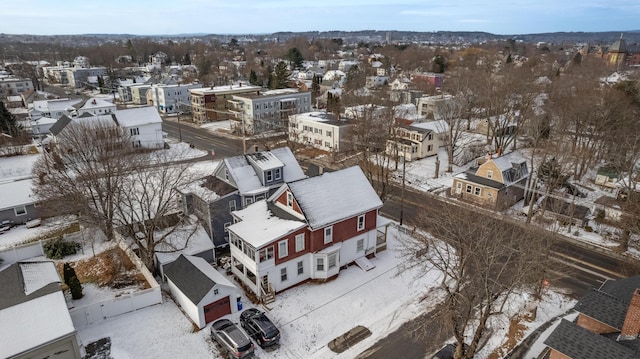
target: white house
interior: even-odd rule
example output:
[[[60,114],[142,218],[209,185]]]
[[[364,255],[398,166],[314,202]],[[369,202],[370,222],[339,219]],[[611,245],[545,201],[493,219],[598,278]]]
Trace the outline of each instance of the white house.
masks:
[[[338,152],[346,150],[349,139],[349,135],[353,125],[348,119],[339,119],[335,115],[325,112],[314,111],[293,115],[289,117],[289,123],[288,136],[291,141],[310,146],[329,152]]]
[[[34,101],[30,113],[31,120],[36,120],[42,117],[47,117],[57,119],[64,115],[70,116],[75,111],[76,111],[74,106],[82,102],[82,99],[74,99],[62,98],[64,99],[46,100],[42,100]]]
[[[203,328],[209,323],[221,317],[238,311],[241,291],[232,283],[202,258],[188,255],[180,255],[174,262],[166,267],[165,276],[171,293],[173,297],[183,310],[199,328]]]
[[[162,148],[164,145],[164,134],[162,130],[162,119],[154,107],[146,106],[148,107],[141,107],[115,111],[113,115],[117,124],[123,128],[128,130],[136,147],[151,148]]]
[[[81,114],[88,113],[94,115],[102,115],[114,113],[117,109],[115,104],[111,102],[101,98],[89,98],[77,111],[78,115],[83,115]]]
[[[407,161],[413,161],[438,154],[439,147],[444,145],[443,137],[447,135],[448,127],[446,122],[442,120],[433,121],[408,125],[402,125],[395,128],[395,138],[387,140],[386,147],[386,154],[395,158],[395,156],[403,157]]]

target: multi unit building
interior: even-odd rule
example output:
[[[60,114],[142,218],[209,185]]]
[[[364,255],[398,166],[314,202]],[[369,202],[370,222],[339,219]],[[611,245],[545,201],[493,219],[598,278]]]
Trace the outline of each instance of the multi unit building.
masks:
[[[190,90],[202,88],[202,84],[196,83],[190,84],[178,84],[174,85],[154,84],[146,91],[147,104],[156,107],[157,110],[162,113],[169,114],[181,112],[188,112],[191,101]]]
[[[178,189],[183,195],[183,211],[187,214],[194,214],[199,218],[202,225],[210,236],[215,246],[220,247],[228,245],[228,235],[227,227],[234,222],[230,212],[244,208],[250,204],[268,197],[285,182],[298,180],[306,177],[290,149],[284,147],[267,151],[252,153],[223,159],[214,171],[213,175],[200,179],[186,188]]]
[[[424,96],[417,99],[417,106],[418,116],[422,118],[431,119],[438,119],[438,108],[442,106],[447,102],[450,102],[454,100],[454,97],[450,95],[438,95],[436,96]]]
[[[228,101],[232,99],[233,95],[250,94],[258,94],[262,91],[262,87],[241,82],[236,85],[219,86],[195,89],[190,89],[191,103],[191,111],[194,123],[200,124],[213,121],[228,120],[234,117],[234,114],[228,111],[234,107]]]
[[[311,108],[311,92],[301,92],[296,89],[280,89],[278,90],[270,90],[252,94],[233,95],[229,102],[232,107],[231,111],[237,113],[232,119],[232,129],[242,129],[244,124],[244,132],[248,134],[259,134],[271,130],[276,130],[287,131],[289,116],[305,112],[309,112]]]
[[[389,221],[377,215],[382,203],[360,168],[355,166],[338,171],[325,173],[318,176],[285,183],[267,199],[255,202],[244,209],[233,212],[234,222],[228,228],[230,239],[232,272],[250,291],[267,303],[274,300],[275,293],[307,281],[325,281],[337,276],[343,267],[354,262],[366,270],[375,266],[369,259],[386,247],[386,229]]]
[[[20,95],[21,93],[35,90],[31,79],[27,79],[12,77],[0,77],[0,98],[5,98],[11,96]]]
[[[288,136],[290,141],[313,147],[328,152],[337,152],[346,151],[349,147],[349,145],[353,123],[346,119],[340,119],[336,115],[325,112],[308,112],[289,116],[289,125]]]

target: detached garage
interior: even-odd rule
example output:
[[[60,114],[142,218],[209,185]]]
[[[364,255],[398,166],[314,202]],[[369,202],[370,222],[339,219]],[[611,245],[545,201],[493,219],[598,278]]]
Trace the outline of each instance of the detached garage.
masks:
[[[188,255],[180,255],[176,260],[165,268],[164,273],[171,293],[176,301],[199,328],[203,328],[209,323],[225,315],[237,312],[237,300],[240,296],[240,290],[232,283],[202,258]]]

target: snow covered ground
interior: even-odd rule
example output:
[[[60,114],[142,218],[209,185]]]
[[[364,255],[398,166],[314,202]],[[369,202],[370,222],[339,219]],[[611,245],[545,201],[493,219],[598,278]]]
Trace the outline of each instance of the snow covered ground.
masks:
[[[415,272],[398,274],[397,241],[395,229],[390,232],[388,249],[372,260],[376,267],[366,273],[354,265],[342,271],[336,280],[322,284],[305,284],[279,294],[275,303],[271,304],[268,314],[283,332],[282,344],[278,349],[266,351],[257,347],[257,358],[352,358],[414,316],[431,308],[438,302],[437,296],[425,296],[429,300],[419,301],[437,285],[437,275],[415,276]],[[162,358],[188,357],[197,358],[218,357],[219,353],[209,336],[209,327],[195,332],[189,320],[170,298],[166,297],[164,303],[109,319],[80,330],[79,335],[84,345],[101,338],[110,337],[112,342],[112,357],[116,359],[149,357]],[[446,151],[442,148],[437,158],[440,162],[438,175],[435,179],[436,157],[405,163],[405,184],[420,190],[441,193],[451,186],[453,175],[467,168],[454,166],[452,173],[446,173],[447,163]],[[561,292],[551,289],[539,305],[536,320],[525,323],[525,336],[546,321],[557,316],[573,306],[575,302],[563,296]],[[493,322],[492,327],[497,333],[487,347],[475,356],[484,359],[505,341],[510,318],[521,312],[529,300],[524,296],[515,296],[504,316]],[[35,156],[0,158],[0,181],[11,181],[29,176]],[[357,325],[362,325],[371,330],[372,335],[342,354],[332,353],[327,346],[328,342]],[[0,237],[0,248],[13,245],[44,230],[47,225],[28,230],[22,226],[13,229]],[[99,301],[114,294],[90,285],[85,287],[85,301],[94,300]],[[206,152],[188,148],[186,144],[171,143],[171,148],[184,153],[187,159],[205,156]],[[200,161],[193,165],[204,173],[211,172],[217,161]],[[599,235],[579,232],[577,238],[607,245]],[[541,345],[534,346],[527,357],[533,357],[533,352],[544,349]],[[246,308],[251,305],[247,298],[242,298]],[[402,173],[402,164],[399,163],[397,175]],[[238,313],[229,317],[238,322]]]
[[[380,339],[399,327],[402,323],[435,306],[439,300],[438,295],[426,295],[437,285],[439,276],[436,272],[420,275],[412,271],[399,273],[397,267],[402,260],[396,250],[398,246],[397,230],[393,226],[390,232],[387,250],[379,253],[372,261],[376,268],[366,272],[354,265],[343,271],[334,281],[321,284],[308,283],[278,294],[275,302],[269,305],[268,315],[280,329],[282,333],[281,345],[277,348],[264,350],[256,346],[256,358],[353,358]],[[193,331],[193,325],[170,298],[165,297],[164,303],[112,318],[80,330],[79,335],[84,345],[105,337],[111,338],[112,357],[116,359],[139,358],[174,358],[178,357],[207,358],[219,356],[216,346],[210,338],[210,325],[199,331]],[[536,320],[526,324],[526,333],[532,331],[547,320],[562,313],[574,303],[556,291],[549,291],[540,304]],[[498,333],[487,348],[478,354],[476,358],[485,358],[506,339],[510,317],[517,315],[526,306],[527,296],[515,296],[504,316],[494,321],[491,327]],[[326,345],[333,339],[358,325],[362,325],[371,331],[372,335],[341,354],[333,353]],[[96,301],[106,298],[109,293],[90,286],[85,289],[86,297],[94,297]],[[239,312],[226,317],[237,323],[239,319]],[[255,306],[243,298],[244,308]]]

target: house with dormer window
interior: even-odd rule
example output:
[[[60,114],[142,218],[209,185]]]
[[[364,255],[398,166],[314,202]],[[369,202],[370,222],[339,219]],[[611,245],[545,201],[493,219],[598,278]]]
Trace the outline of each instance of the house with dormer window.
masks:
[[[370,260],[377,252],[386,248],[386,230],[390,221],[378,215],[382,202],[359,167],[355,166],[338,171],[325,173],[318,176],[285,183],[267,199],[259,201],[241,210],[232,212],[234,223],[228,227],[230,239],[231,271],[242,283],[265,303],[273,301],[276,293],[307,281],[323,282],[337,277],[341,269],[350,264],[355,263],[366,271],[376,266]]]
[[[506,209],[524,198],[524,192],[527,179],[529,175],[528,167],[525,159],[515,152],[505,155],[504,156],[499,150],[497,154],[489,154],[485,157],[476,160],[476,165],[463,172],[454,176],[451,191],[452,195],[466,201],[473,202],[485,206],[498,209]]]
[[[187,187],[179,189],[183,196],[183,210],[185,214],[193,214],[197,216],[216,247],[222,247],[228,245],[229,239],[228,227],[232,224],[232,217],[231,212],[242,209],[255,202],[268,198],[285,182],[300,180],[306,177],[291,150],[287,146],[270,150],[226,158],[222,160],[211,175],[194,182]]]
[[[440,146],[444,145],[443,137],[447,135],[448,125],[445,120],[438,120],[421,123],[417,123],[409,125],[401,125],[395,128],[395,138],[387,140],[386,149],[386,153],[393,158],[402,157],[407,161],[412,161],[435,155],[437,155]]]

